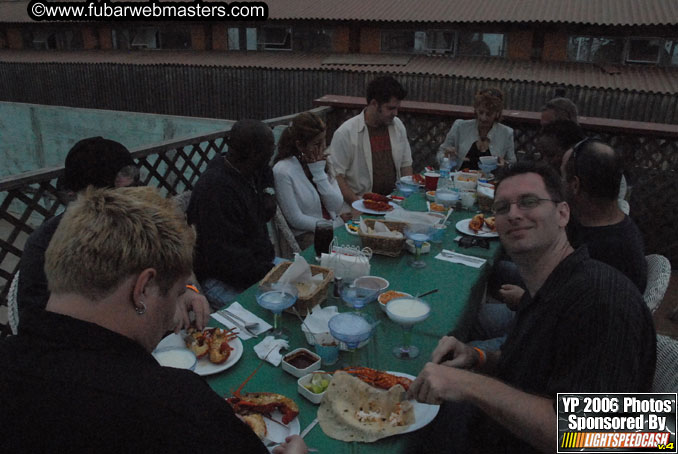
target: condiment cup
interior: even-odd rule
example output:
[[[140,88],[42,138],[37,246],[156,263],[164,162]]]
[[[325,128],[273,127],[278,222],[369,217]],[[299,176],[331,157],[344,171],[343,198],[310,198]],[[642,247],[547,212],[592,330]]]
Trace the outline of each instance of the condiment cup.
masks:
[[[309,384],[314,375],[319,375],[323,378],[329,381],[333,379],[332,374],[320,373],[324,371],[317,371],[317,372],[308,374],[301,377],[297,380],[298,386],[298,392],[304,397],[316,405],[320,403],[326,391],[326,390],[321,393],[314,393],[306,388],[305,386]]]
[[[284,356],[282,362],[281,362],[283,370],[298,378],[320,369],[321,365],[321,358],[315,353],[307,349],[303,348],[299,348],[292,351],[288,354]],[[305,368],[298,368],[286,361],[286,359],[291,358],[299,352],[304,352],[314,359],[316,360],[311,364]]]

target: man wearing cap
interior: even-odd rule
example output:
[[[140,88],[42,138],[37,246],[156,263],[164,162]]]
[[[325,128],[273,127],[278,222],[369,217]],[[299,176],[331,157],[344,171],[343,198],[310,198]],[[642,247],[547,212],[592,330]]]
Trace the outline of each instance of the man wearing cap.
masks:
[[[139,172],[128,149],[120,143],[100,137],[91,137],[77,142],[71,149],[66,157],[63,177],[59,179],[57,186],[68,200],[73,200],[77,193],[91,186],[102,188],[122,187],[139,185]],[[50,296],[47,279],[44,270],[45,252],[62,218],[61,214],[48,220],[32,233],[25,244],[20,263],[17,299],[20,319],[30,311],[44,309]],[[186,326],[188,319],[188,311],[194,311],[196,326],[203,327],[209,314],[209,309],[206,299],[195,291],[188,291],[181,299],[179,308],[176,315],[177,326]]]

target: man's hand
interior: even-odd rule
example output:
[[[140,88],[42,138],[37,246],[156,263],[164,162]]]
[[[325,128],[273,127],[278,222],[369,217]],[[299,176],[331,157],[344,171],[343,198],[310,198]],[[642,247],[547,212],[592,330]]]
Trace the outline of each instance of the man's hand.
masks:
[[[408,391],[408,398],[416,399],[419,402],[436,405],[440,404],[444,401],[455,401],[462,400],[464,397],[460,391],[465,388],[467,380],[472,380],[476,374],[463,370],[429,362],[424,367],[410,387]]]
[[[194,315],[194,324],[196,329],[203,330],[207,324],[209,318],[210,310],[209,304],[207,300],[203,295],[189,289],[178,299],[175,317],[175,325],[174,332],[177,333],[182,329],[188,329],[191,325],[190,312],[192,311]]]
[[[299,435],[294,435],[286,437],[285,442],[279,445],[271,451],[275,454],[304,454],[308,452],[307,446],[303,440]]]
[[[503,302],[505,302],[508,308],[514,311],[518,308],[520,302],[525,292],[524,288],[511,284],[503,284],[499,290],[499,293],[502,298]]]
[[[476,365],[478,361],[478,354],[476,350],[460,341],[454,337],[448,336],[444,336],[439,342],[432,355],[432,363],[439,364],[449,367],[462,368],[468,369]]]

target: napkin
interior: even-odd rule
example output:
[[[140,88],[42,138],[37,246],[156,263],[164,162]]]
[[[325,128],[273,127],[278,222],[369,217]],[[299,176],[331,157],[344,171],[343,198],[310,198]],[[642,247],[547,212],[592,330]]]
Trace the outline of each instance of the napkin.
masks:
[[[266,336],[261,342],[254,347],[254,351],[260,359],[265,360],[276,367],[280,365],[282,358],[281,349],[289,349],[289,344],[287,341],[270,336]]]
[[[304,320],[304,324],[302,324],[301,328],[305,335],[307,340],[310,345],[315,345],[316,342],[323,344],[329,344],[333,342],[336,342],[329,332],[328,323],[331,318],[339,312],[336,306],[330,306],[322,308],[318,305],[313,308],[307,315]]]
[[[323,280],[325,278],[321,272],[313,276],[310,267],[306,260],[302,256],[295,252],[295,256],[293,264],[288,267],[278,281],[280,283],[296,285],[300,297],[305,297],[311,294]]]
[[[462,254],[444,249],[435,257],[437,259],[472,267],[475,268],[479,268],[483,266],[487,260],[476,257]]]
[[[392,231],[382,222],[376,221],[373,228],[368,227],[361,217],[359,223],[362,233],[372,236],[384,237],[389,238],[402,238],[403,236],[401,232],[397,231]]]
[[[440,214],[434,214],[421,212],[416,212],[403,209],[396,212],[390,212],[385,215],[384,219],[388,221],[395,221],[413,224],[428,224],[432,225],[440,222]],[[447,213],[440,213],[445,214]]]
[[[247,322],[258,322],[259,326],[251,331],[258,335],[272,328],[270,324],[255,315],[243,307],[238,302],[234,302],[226,309],[230,312],[236,315]],[[218,311],[211,314],[211,317],[229,328],[236,328],[238,332],[238,337],[242,340],[247,340],[253,337],[247,333],[234,323],[222,315]]]

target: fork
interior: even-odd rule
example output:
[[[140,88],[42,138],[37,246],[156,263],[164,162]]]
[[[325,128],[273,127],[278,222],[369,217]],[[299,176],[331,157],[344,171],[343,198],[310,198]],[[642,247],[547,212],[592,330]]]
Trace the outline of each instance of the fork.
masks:
[[[222,315],[224,315],[224,314],[229,316],[237,321],[242,325],[248,330],[253,330],[257,328],[258,328],[259,324],[258,322],[247,322],[240,317],[225,308],[217,312]]]
[[[244,331],[251,336],[258,339],[258,335],[243,325],[242,325],[229,315],[226,313],[218,312],[219,314]]]

